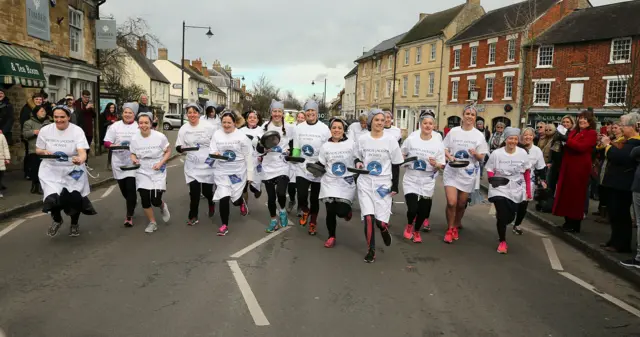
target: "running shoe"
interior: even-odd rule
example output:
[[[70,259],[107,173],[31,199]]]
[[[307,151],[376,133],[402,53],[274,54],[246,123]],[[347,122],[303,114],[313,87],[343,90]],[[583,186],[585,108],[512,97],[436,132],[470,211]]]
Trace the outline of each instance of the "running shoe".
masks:
[[[620,262],[621,264],[626,267],[634,267],[640,269],[640,261],[637,260],[633,258],[630,258],[632,259],[621,261]]]
[[[444,237],[444,242],[450,244],[453,242],[453,229],[451,228],[449,228],[446,233]]]
[[[413,243],[422,243],[421,234],[419,231],[414,231],[412,239]]]
[[[333,248],[335,245],[335,237],[329,237],[324,244],[324,247],[327,248]]]
[[[316,224],[314,223],[310,223],[309,226],[308,234],[312,236],[315,236],[317,234],[316,231]]]
[[[228,226],[225,224],[223,224],[223,225],[219,227],[217,234],[219,236],[224,236],[228,234]]]
[[[126,217],[124,222],[124,226],[129,228],[132,227],[133,227],[132,217]]]
[[[246,216],[249,212],[249,209],[246,203],[246,201],[242,201],[244,202],[240,205],[240,212],[242,216]]]
[[[80,224],[71,224],[70,227],[70,231],[69,236],[72,237],[76,237],[80,236],[79,225]]]
[[[352,211],[350,211],[344,219],[344,220],[348,222],[352,219],[353,215]]]
[[[158,230],[158,227],[156,223],[154,222],[150,222],[146,228],[145,227],[145,232],[148,233],[152,233]]]
[[[407,224],[405,228],[404,233],[403,235],[405,239],[409,240],[411,239],[413,234],[414,228],[412,224]]]
[[[297,203],[293,200],[290,200],[287,206],[287,212],[290,213],[291,213],[294,208],[296,204]]]
[[[280,226],[283,228],[288,226],[288,218],[286,210],[282,209],[279,213]]]
[[[309,218],[309,212],[303,212],[301,218],[300,216],[299,224],[302,226],[306,226],[307,222]]]
[[[456,240],[456,242],[459,238],[459,232],[458,228],[454,227],[452,230],[452,236],[453,240]]]
[[[62,220],[59,222],[53,221],[48,230],[48,236],[52,237],[56,236],[63,222]]]
[[[381,235],[386,246],[390,246],[392,242],[392,237],[388,229],[388,224],[382,223],[383,224],[379,224],[378,226],[381,232]]]
[[[192,218],[187,221],[187,225],[190,226],[194,226],[199,223],[199,220],[196,218]]]
[[[375,262],[375,249],[369,248],[368,252],[363,260],[367,263],[371,263]]]
[[[430,232],[431,230],[429,219],[425,219],[423,222],[421,230],[424,232]]]
[[[170,219],[170,214],[167,203],[165,201],[162,206],[161,212],[162,218],[165,223],[169,221]]]
[[[210,218],[214,216],[215,214],[215,204],[208,206],[208,217]]]
[[[276,219],[271,219],[270,223],[266,230],[264,230],[268,233],[272,233],[278,230],[279,228],[278,224],[278,220]]]
[[[523,235],[523,232],[518,226],[514,226],[513,229],[513,233],[517,235]]]
[[[498,249],[497,247],[497,252],[501,254],[507,254],[508,246],[506,242],[507,241],[501,241],[499,244]]]

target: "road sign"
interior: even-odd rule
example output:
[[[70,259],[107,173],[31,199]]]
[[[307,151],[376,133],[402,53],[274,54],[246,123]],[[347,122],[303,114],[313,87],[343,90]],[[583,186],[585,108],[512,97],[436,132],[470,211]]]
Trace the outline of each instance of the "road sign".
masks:
[[[182,88],[182,84],[176,84],[178,83],[172,85],[173,90],[174,89],[180,89]]]

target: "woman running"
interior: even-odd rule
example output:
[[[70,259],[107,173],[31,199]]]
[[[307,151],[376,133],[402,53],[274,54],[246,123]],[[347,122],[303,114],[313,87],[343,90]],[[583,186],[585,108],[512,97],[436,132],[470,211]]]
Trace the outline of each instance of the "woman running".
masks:
[[[358,198],[364,221],[364,231],[368,246],[368,251],[365,257],[364,262],[371,263],[375,261],[375,241],[374,224],[379,228],[385,245],[390,246],[392,239],[387,227],[391,213],[392,197],[398,193],[399,169],[404,160],[399,146],[395,138],[384,133],[385,116],[381,109],[373,109],[368,116],[367,124],[370,132],[360,137],[357,141],[355,146],[356,158],[354,162],[357,168],[361,169],[365,168],[370,174],[360,174],[357,186]]]
[[[528,127],[522,130],[521,139],[522,146],[528,153],[529,162],[531,171],[530,178],[530,195],[533,197],[536,185],[534,181],[537,181],[544,186],[546,185],[545,179],[546,177],[546,167],[543,152],[539,147],[533,144],[533,141],[535,136],[535,132],[533,128]],[[528,198],[519,204],[513,230],[514,233],[522,236],[523,232],[519,227],[524,219],[530,198]]]
[[[65,106],[56,106],[53,110],[54,123],[42,127],[36,141],[36,154],[41,155],[56,155],[56,159],[44,159],[40,165],[38,175],[43,192],[44,198],[43,212],[50,213],[53,221],[47,233],[51,237],[56,236],[63,222],[61,212],[64,211],[71,219],[70,236],[75,237],[80,235],[78,220],[81,213],[88,215],[93,215],[97,214],[88,198],[90,191],[85,162],[89,146],[82,128],[70,123],[71,111]]]
[[[446,215],[448,227],[444,239],[445,243],[451,243],[459,238],[458,232],[466,207],[469,195],[476,187],[479,182],[479,173],[480,163],[488,152],[488,146],[483,134],[475,128],[477,112],[473,106],[468,106],[463,109],[462,125],[451,129],[444,140],[446,159],[451,162],[457,160],[468,161],[468,166],[460,168],[455,168],[450,165],[446,165],[443,175],[447,204],[446,209]]]
[[[219,201],[220,215],[222,223],[217,232],[217,236],[225,236],[228,232],[230,209],[230,201],[235,206],[239,206],[242,216],[246,216],[249,211],[245,201],[242,196],[244,186],[251,183],[254,178],[253,149],[250,141],[243,132],[236,129],[236,122],[237,118],[235,113],[231,111],[226,111],[220,116],[222,128],[216,132],[211,140],[210,153],[218,156],[223,155],[227,160],[217,159],[215,165],[216,174],[214,175],[216,186],[216,190],[213,199]]]
[[[179,130],[176,143],[176,151],[183,154],[184,150],[190,148],[197,148],[197,150],[187,152],[184,167],[185,180],[189,187],[190,204],[187,225],[192,226],[196,225],[199,221],[198,217],[199,211],[200,196],[203,194],[208,203],[208,217],[213,217],[215,210],[215,204],[213,201],[214,179],[214,160],[209,157],[209,148],[213,135],[216,131],[214,125],[203,121],[200,117],[200,107],[193,103],[186,106],[188,123],[183,125]]]
[[[494,204],[496,211],[496,222],[499,238],[498,253],[506,254],[508,249],[506,241],[506,228],[515,218],[520,204],[531,198],[530,172],[531,162],[526,150],[518,146],[520,135],[520,130],[516,128],[507,127],[504,132],[506,140],[502,148],[493,151],[487,162],[486,167],[490,185],[488,193],[489,201]],[[505,182],[492,181],[496,178],[506,179]]]
[[[261,123],[260,115],[256,111],[252,110],[247,112],[246,111],[244,118],[246,122],[244,126],[240,129],[251,141],[253,152],[254,178],[251,184],[245,185],[243,192],[243,198],[248,204],[248,190],[254,193],[254,196],[257,200],[261,195],[261,186],[262,182],[261,175],[262,168],[260,162],[261,158],[256,148],[258,141],[264,133],[263,127],[260,127]]]
[[[325,204],[327,213],[326,222],[329,236],[324,245],[327,248],[332,248],[335,244],[337,217],[343,218],[346,221],[350,221],[352,214],[352,204],[356,191],[356,184],[352,173],[346,170],[347,166],[354,162],[354,141],[346,137],[347,125],[345,121],[338,117],[334,117],[330,121],[331,138],[321,147],[317,163],[328,169],[321,179],[321,188],[319,198]]]
[[[301,156],[306,159],[305,163],[315,163],[318,159],[319,151],[322,146],[331,136],[329,129],[324,123],[319,122],[318,117],[318,105],[316,101],[311,100],[306,102],[304,106],[306,122],[296,126],[295,130],[293,156],[297,157]],[[296,185],[298,196],[298,205],[302,211],[302,215],[299,221],[300,226],[310,225],[308,231],[309,235],[316,235],[316,227],[319,208],[320,178],[316,177],[307,170],[305,164],[298,164],[296,167]],[[309,187],[311,187],[311,191],[309,195]]]
[[[348,138],[356,142],[362,134],[369,132],[367,128],[367,121],[368,113],[361,113],[359,116],[357,121],[352,123],[348,128],[348,135],[347,133]]]
[[[157,224],[152,207],[160,208],[163,221],[166,223],[170,220],[170,213],[167,205],[162,198],[163,194],[166,190],[166,164],[170,157],[171,153],[169,141],[165,135],[152,129],[153,119],[151,113],[138,113],[138,124],[140,132],[134,135],[131,140],[130,145],[131,159],[133,163],[141,166],[136,170],[136,183],[144,212],[149,221],[149,223],[145,229],[145,233],[152,233],[158,230]]]
[[[385,120],[385,124],[384,133],[389,135],[393,138],[399,143],[402,141],[402,133],[400,129],[395,126],[392,125],[393,121],[393,116],[390,110],[384,110]]]
[[[219,109],[218,105],[212,102],[208,101],[207,100],[205,108],[205,112],[200,118],[201,120],[206,122],[214,126],[214,129],[217,130],[221,128],[220,118],[218,116],[218,109]],[[200,109],[199,106],[198,109]]]
[[[297,202],[296,199],[296,192],[297,188],[296,183],[296,168],[295,163],[290,163],[289,183],[288,185],[289,203],[287,207],[287,212],[291,213]],[[299,111],[296,116],[296,125],[306,122],[306,119],[304,111]],[[300,217],[302,216],[302,212],[299,206],[297,209],[297,216]],[[293,140],[293,134],[291,138]],[[294,130],[295,133],[295,127]]]
[[[407,224],[404,233],[404,238],[415,243],[421,243],[420,226],[423,225],[423,230],[430,231],[428,220],[432,205],[432,199],[439,170],[445,166],[445,157],[444,146],[441,140],[434,135],[435,120],[431,114],[422,114],[420,121],[421,135],[410,137],[403,143],[401,150],[405,158],[412,157],[418,157],[415,161],[409,163],[403,178],[403,189],[407,206]]]
[[[271,115],[270,119],[263,127],[264,132],[274,131],[278,133],[280,138],[279,144],[270,149],[266,149],[260,144],[257,145],[257,150],[262,155],[262,176],[268,198],[267,204],[271,219],[266,231],[267,233],[271,233],[277,230],[281,227],[286,227],[288,224],[287,212],[285,208],[286,202],[287,186],[289,182],[290,170],[290,166],[282,157],[289,152],[292,146],[293,127],[284,122],[284,106],[282,102],[272,100],[270,107],[270,111]]]
[[[133,227],[133,222],[132,220],[137,202],[136,181],[136,173],[134,170],[124,171],[120,167],[132,164],[130,149],[122,149],[114,150],[110,149],[113,146],[129,146],[132,139],[135,135],[139,133],[138,125],[135,120],[138,108],[138,103],[126,103],[123,105],[122,120],[116,122],[108,128],[104,141],[104,146],[109,149],[112,156],[112,166],[111,166],[113,177],[117,180],[120,191],[126,202],[126,214],[124,222],[124,227]]]

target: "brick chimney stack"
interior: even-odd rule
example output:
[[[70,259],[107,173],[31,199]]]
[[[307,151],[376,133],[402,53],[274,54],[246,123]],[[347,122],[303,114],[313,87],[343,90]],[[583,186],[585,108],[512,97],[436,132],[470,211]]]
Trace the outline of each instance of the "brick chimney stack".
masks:
[[[206,65],[205,63],[205,65],[202,69],[202,72],[205,77],[209,77],[210,76],[209,71]]]
[[[212,67],[213,67],[213,69],[219,72],[220,72],[222,68],[221,66],[221,62],[220,64],[219,60],[215,60]]]
[[[475,5],[480,6],[480,2],[482,1],[478,0],[466,0],[466,3],[470,5]]]
[[[147,41],[143,39],[138,39],[136,45],[138,51],[146,57],[147,55],[147,50],[148,44],[147,46]]]
[[[183,62],[183,67],[186,69],[190,67],[190,62],[192,62],[188,59],[184,59]]]
[[[202,61],[199,57],[198,59],[192,61],[191,63],[192,67],[198,70],[198,72],[202,73]]]
[[[158,59],[161,60],[168,60],[168,52],[167,48],[158,48]]]

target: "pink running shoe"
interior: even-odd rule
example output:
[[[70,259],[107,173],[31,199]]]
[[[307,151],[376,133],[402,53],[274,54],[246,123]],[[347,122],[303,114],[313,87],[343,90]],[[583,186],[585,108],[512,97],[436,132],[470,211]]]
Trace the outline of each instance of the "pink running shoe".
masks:
[[[501,254],[507,254],[508,249],[508,245],[507,245],[506,241],[501,241],[499,244],[498,249],[497,247],[497,252]]]
[[[242,216],[246,216],[249,212],[248,205],[247,207],[246,202],[243,202],[240,207],[240,211]]]
[[[425,219],[423,222],[421,230],[424,232],[430,232],[431,228],[430,226],[429,219]]]
[[[219,236],[224,236],[228,234],[228,226],[225,224],[223,224],[223,225],[219,227],[217,234]]]
[[[421,234],[419,231],[417,231],[413,233],[413,237],[412,239],[413,243],[422,243]]]
[[[324,245],[325,248],[333,248],[335,245],[335,237],[331,237],[327,239]]]
[[[412,224],[407,224],[405,228],[404,233],[403,235],[405,239],[410,240],[412,237],[414,230],[414,228]]]
[[[452,230],[452,236],[453,240],[456,240],[456,242],[459,238],[459,232],[458,228],[454,227]]]
[[[448,229],[444,237],[444,242],[450,244],[453,242],[453,231],[450,227],[450,229]]]

